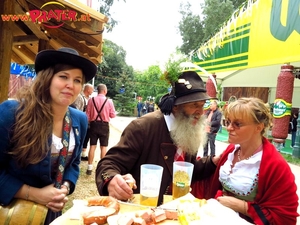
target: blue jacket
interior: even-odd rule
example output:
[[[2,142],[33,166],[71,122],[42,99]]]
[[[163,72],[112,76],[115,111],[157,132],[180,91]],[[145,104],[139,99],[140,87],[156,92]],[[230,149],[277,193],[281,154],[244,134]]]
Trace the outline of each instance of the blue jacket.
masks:
[[[23,184],[27,184],[34,187],[41,188],[55,182],[51,177],[51,167],[50,156],[51,152],[49,149],[48,155],[40,162],[36,164],[27,166],[26,168],[18,168],[14,159],[6,153],[10,148],[10,142],[9,140],[14,122],[15,122],[15,111],[19,103],[14,100],[9,100],[0,104],[0,205],[8,205]],[[72,119],[72,128],[74,132],[76,146],[75,147],[71,161],[70,166],[66,167],[63,180],[67,180],[73,183],[70,193],[73,193],[75,185],[79,176],[79,166],[82,146],[86,133],[88,124],[86,114],[78,110],[69,107],[71,119]],[[52,135],[48,142],[52,143]]]

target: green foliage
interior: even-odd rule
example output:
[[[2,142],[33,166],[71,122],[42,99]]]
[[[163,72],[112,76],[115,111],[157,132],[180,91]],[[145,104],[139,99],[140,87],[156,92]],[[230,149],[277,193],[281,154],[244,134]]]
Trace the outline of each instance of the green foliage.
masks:
[[[111,16],[110,11],[110,7],[113,5],[114,1],[115,0],[100,0],[100,5],[99,12],[103,14],[109,18],[108,22],[107,23],[107,31],[110,32],[111,32],[114,27],[118,24],[118,21],[117,21]],[[126,2],[125,0],[123,1]]]
[[[114,98],[117,93],[118,95],[118,90],[116,90],[117,82],[121,73],[126,73],[129,77],[133,78],[133,71],[132,67],[127,65],[125,60],[126,56],[126,52],[123,48],[123,47],[117,45],[111,41],[107,40],[104,41],[103,50],[104,55],[103,57],[103,61],[98,67],[98,74],[95,79],[95,86],[96,86],[100,83],[105,83],[108,89],[108,93],[107,96],[111,97],[109,98]]]
[[[232,0],[232,3],[234,7],[234,9],[238,9],[242,4],[248,1],[249,0]]]
[[[181,74],[182,68],[180,67],[180,63],[185,62],[187,61],[186,57],[172,54],[168,60],[165,66],[165,71],[162,77],[162,79],[164,79],[170,83],[168,84],[172,84],[172,85],[177,81],[180,74]]]
[[[197,14],[193,14],[191,10],[191,6],[189,3],[185,4],[181,4],[179,13],[180,11],[182,18],[179,24],[178,29],[181,36],[183,44],[179,48],[183,54],[189,55],[193,51],[200,47],[202,43],[203,43],[213,36],[218,32],[220,28],[229,18],[232,14],[234,10],[239,8],[246,0],[230,0],[226,1],[222,0],[204,0],[204,4],[201,3],[202,11]],[[200,18],[200,14],[204,18],[202,19]]]
[[[208,0],[205,0],[203,11],[204,18],[203,22],[205,27],[204,34],[204,40],[207,39],[211,38],[215,33],[219,31],[220,27],[224,24],[224,22],[228,20],[234,10],[232,2],[232,1],[209,0]]]
[[[185,5],[181,3],[180,8],[180,12],[182,16],[182,20],[179,23],[179,32],[182,38],[182,40],[183,44],[179,48],[181,52],[187,55],[198,47],[203,40],[204,36],[204,30],[203,23],[201,20],[199,15],[193,15],[190,3],[186,3]]]
[[[300,158],[295,157],[291,155],[283,153],[280,154],[285,158],[285,159],[287,162],[295,165],[300,166]]]
[[[115,95],[114,101],[115,107],[118,113],[118,115],[123,116],[133,116],[134,114],[134,110],[136,106],[136,101],[134,97],[133,84],[131,76],[125,73],[122,73],[116,83],[116,91],[119,93]],[[122,88],[126,89],[124,93],[120,93],[120,91],[121,87]]]
[[[161,68],[157,65],[150,65],[147,70],[142,73],[140,72],[136,72],[135,75],[135,89],[137,93],[137,97],[138,96],[142,97],[143,101],[147,100],[150,96],[155,98],[155,102],[157,105],[159,98],[158,100],[158,96],[162,96],[162,95],[167,93],[168,87],[169,85],[167,81],[161,79],[162,73]]]

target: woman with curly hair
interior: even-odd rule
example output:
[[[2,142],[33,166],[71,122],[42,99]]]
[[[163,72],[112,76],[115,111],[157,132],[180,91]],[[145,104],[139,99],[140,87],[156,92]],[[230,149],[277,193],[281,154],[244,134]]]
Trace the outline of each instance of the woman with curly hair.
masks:
[[[84,83],[90,80],[95,76],[97,69],[96,65],[89,60],[80,56],[76,50],[68,48],[63,48],[56,50],[45,50],[38,53],[35,62],[35,68],[37,76],[31,85],[22,87],[14,100],[8,100],[0,104],[0,204],[4,206],[9,205],[15,199],[25,199],[47,207],[47,214],[44,224],[48,224],[60,215],[65,204],[68,200],[67,195],[73,193],[79,174],[79,167],[82,145],[85,137],[88,124],[86,114],[70,107],[80,92]]]

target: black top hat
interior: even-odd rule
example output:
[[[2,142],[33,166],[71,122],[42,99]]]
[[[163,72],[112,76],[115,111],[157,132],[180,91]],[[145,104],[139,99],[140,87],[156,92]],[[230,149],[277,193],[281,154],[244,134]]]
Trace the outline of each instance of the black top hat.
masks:
[[[169,115],[172,111],[173,106],[176,105],[192,102],[198,101],[202,101],[210,99],[210,98],[206,93],[206,89],[204,86],[203,80],[201,78],[196,72],[192,71],[187,71],[182,73],[179,77],[177,82],[175,82],[175,87],[170,94],[168,94],[162,97],[160,102],[158,106],[159,106],[161,110],[164,114]]]
[[[46,69],[57,64],[65,64],[74,66],[77,68],[81,69],[85,77],[86,81],[87,82],[91,80],[96,74],[97,70],[97,66],[91,61],[83,57],[79,56],[79,53],[75,50],[71,48],[63,47],[57,50],[45,50],[41,51],[36,55],[35,64],[35,69],[36,73],[37,73],[42,70]]]

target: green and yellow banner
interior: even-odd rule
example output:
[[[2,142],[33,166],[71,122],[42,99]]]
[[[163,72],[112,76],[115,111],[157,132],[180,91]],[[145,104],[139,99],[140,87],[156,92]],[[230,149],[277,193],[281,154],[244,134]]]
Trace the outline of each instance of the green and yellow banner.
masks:
[[[288,63],[300,61],[300,0],[248,0],[250,1],[233,14],[231,18],[216,35],[194,52],[192,58],[192,62],[210,72],[236,70],[271,65]]]

